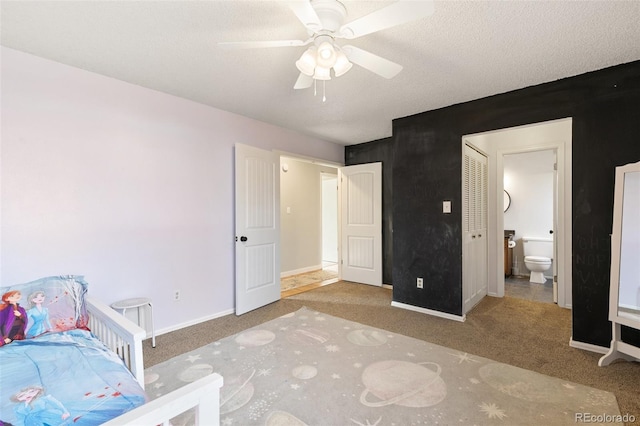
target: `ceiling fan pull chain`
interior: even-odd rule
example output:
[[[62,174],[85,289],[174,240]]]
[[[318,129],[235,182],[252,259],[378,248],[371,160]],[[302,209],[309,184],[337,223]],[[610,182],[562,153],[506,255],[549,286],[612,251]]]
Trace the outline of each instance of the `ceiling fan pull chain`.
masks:
[[[326,81],[323,80],[323,102],[326,102],[326,97],[325,93],[326,85]]]
[[[314,79],[314,98],[317,94],[317,81],[318,80]]]

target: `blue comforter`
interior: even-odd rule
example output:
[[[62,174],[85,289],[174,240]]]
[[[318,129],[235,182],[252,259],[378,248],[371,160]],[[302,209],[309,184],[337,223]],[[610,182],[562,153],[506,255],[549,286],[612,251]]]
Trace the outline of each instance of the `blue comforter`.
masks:
[[[98,425],[142,404],[147,400],[144,391],[119,358],[89,332],[82,330],[72,330],[64,332],[46,334],[33,339],[15,341],[0,348],[0,424],[23,425]]]

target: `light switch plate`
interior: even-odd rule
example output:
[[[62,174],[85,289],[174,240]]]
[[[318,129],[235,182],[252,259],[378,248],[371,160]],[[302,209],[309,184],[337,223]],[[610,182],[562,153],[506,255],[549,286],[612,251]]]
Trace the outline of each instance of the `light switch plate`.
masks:
[[[443,207],[442,205],[443,213],[451,213],[451,201],[443,201]]]

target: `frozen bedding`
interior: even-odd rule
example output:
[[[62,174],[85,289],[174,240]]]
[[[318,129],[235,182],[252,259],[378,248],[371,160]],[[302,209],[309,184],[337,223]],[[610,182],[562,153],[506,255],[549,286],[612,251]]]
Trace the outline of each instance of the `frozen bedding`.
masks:
[[[146,398],[143,390],[118,357],[86,330],[76,329],[62,332],[42,335],[35,339],[20,340],[0,348],[0,424],[23,425],[61,425],[65,424],[94,425],[105,422],[144,403]]]
[[[93,425],[100,424],[144,403],[146,399],[143,389],[119,357],[88,330],[89,317],[85,297],[89,286],[82,276],[67,275],[48,277],[27,283],[0,288],[0,425],[49,425],[78,424]]]

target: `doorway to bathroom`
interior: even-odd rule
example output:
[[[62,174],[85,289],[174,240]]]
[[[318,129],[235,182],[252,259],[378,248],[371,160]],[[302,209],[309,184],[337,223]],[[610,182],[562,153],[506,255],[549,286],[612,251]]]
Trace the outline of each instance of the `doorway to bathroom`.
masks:
[[[512,297],[547,303],[557,302],[557,286],[555,268],[554,236],[556,225],[557,196],[556,149],[509,153],[503,156],[503,180],[504,190],[510,201],[504,208],[505,248],[504,265],[505,275],[505,295]],[[543,284],[537,280],[531,281],[529,268],[524,261],[526,254],[524,241],[535,240],[538,247],[549,248],[551,252],[529,253],[529,255],[550,258],[549,268],[542,273],[546,280]]]
[[[489,160],[488,199],[488,254],[487,258],[488,276],[488,296],[505,297],[505,279],[504,256],[505,239],[504,184],[504,159],[506,155],[549,150],[556,152],[557,176],[555,188],[557,201],[555,210],[554,241],[556,246],[554,260],[557,282],[557,303],[560,307],[571,308],[572,281],[571,260],[572,223],[571,204],[572,199],[571,176],[572,118],[551,121],[464,136],[461,145],[470,144],[480,149],[487,154]]]

